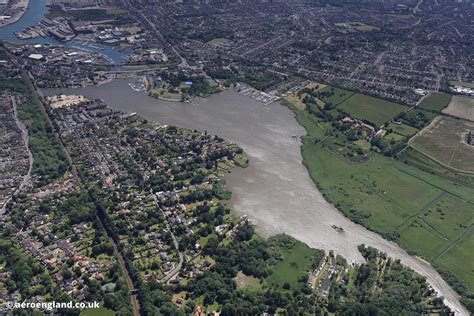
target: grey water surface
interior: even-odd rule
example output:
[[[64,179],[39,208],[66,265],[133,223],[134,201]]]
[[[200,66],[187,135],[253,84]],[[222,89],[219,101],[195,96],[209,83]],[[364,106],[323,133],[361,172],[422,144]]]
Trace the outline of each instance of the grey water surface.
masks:
[[[299,137],[305,135],[305,130],[297,123],[291,110],[277,103],[264,105],[231,89],[204,99],[199,99],[189,103],[174,102],[155,99],[141,92],[137,92],[130,89],[126,80],[118,80],[106,85],[75,89],[44,90],[44,94],[82,94],[89,97],[102,99],[116,109],[137,113],[145,118],[165,124],[204,131],[229,139],[243,148],[250,160],[249,168],[236,168],[226,178],[228,188],[233,192],[230,204],[238,215],[246,214],[256,226],[256,230],[265,237],[280,233],[285,233],[294,237],[312,247],[334,252],[343,256],[350,262],[364,262],[357,249],[358,245],[365,244],[385,252],[426,277],[435,290],[445,298],[445,303],[460,315],[468,314],[459,302],[458,296],[429,263],[417,257],[409,255],[400,247],[344,217],[335,207],[327,202],[315,186],[302,162]],[[337,225],[344,229],[343,233],[336,232],[330,225]]]

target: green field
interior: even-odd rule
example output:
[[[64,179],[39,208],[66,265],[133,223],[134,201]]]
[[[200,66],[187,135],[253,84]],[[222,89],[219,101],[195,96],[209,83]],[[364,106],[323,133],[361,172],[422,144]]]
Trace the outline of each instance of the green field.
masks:
[[[167,89],[161,88],[154,88],[149,90],[149,95],[154,96],[152,97],[160,98],[173,101],[181,101],[182,99],[182,93],[176,93],[167,91]]]
[[[298,95],[292,93],[284,98],[285,101],[290,103],[293,106],[300,110],[304,110],[306,107],[306,105],[302,102],[301,98],[297,96]]]
[[[408,109],[408,108],[399,104],[361,94],[355,94],[338,106],[338,108],[348,113],[355,118],[367,120],[379,126],[395,117],[398,114]]]
[[[364,32],[368,31],[379,30],[379,28],[374,26],[365,24],[361,22],[346,22],[342,23],[335,23],[335,25],[339,27],[339,31],[345,32],[358,31]]]
[[[424,211],[420,216],[427,224],[436,229],[443,238],[451,241],[455,239],[465,231],[473,220],[472,213],[473,205],[451,195],[446,195],[436,201],[436,203]]]
[[[415,17],[414,15],[410,14],[387,14],[387,16],[398,17],[396,18],[405,19],[414,19]]]
[[[295,114],[298,121],[306,130],[306,132],[316,138],[320,138],[324,136],[324,131],[326,130],[325,123],[319,122],[313,117],[306,115],[304,111],[295,111]],[[292,104],[286,101],[282,102],[288,106],[288,107],[292,109],[296,109]]]
[[[262,286],[262,284],[261,279],[252,276],[248,276],[243,273],[239,271],[234,279],[239,289],[243,289],[252,291],[256,291],[261,290]]]
[[[228,40],[225,38],[215,38],[207,42],[209,44],[214,46],[218,46],[219,45],[227,42]]]
[[[294,240],[293,245],[289,248],[282,246],[274,245],[273,247],[280,252],[283,258],[270,268],[271,274],[266,279],[267,285],[274,286],[283,287],[285,283],[290,284],[291,289],[300,288],[302,284],[298,282],[298,277],[306,273],[309,269],[315,258],[317,251],[309,247],[304,243]]]
[[[387,128],[389,130],[391,129],[393,132],[407,137],[410,137],[416,134],[419,130],[416,128],[406,124],[402,124],[398,125],[393,123],[390,123]]]
[[[323,88],[318,90],[318,91],[321,95],[321,97],[320,97],[323,101],[327,103],[331,103],[335,105],[337,105],[341,103],[346,100],[354,94],[354,92],[353,92],[339,88],[331,87],[332,86],[327,86]]]
[[[112,20],[121,16],[125,11],[118,8],[98,9],[92,9],[70,10],[64,10],[59,6],[53,5],[50,6],[46,17],[51,19],[59,17],[73,17],[79,20],[84,21],[95,21]]]
[[[346,216],[367,226],[383,234],[389,234],[440,193],[438,189],[421,181],[415,177],[401,172],[397,168],[398,162],[386,158],[379,155],[371,155],[370,160],[359,164],[354,169],[354,164],[349,162],[320,146],[309,143],[304,143],[302,152],[304,161],[308,168],[311,176],[316,181],[328,200],[337,206]]]
[[[474,229],[468,235],[453,247],[436,260],[436,262],[444,268],[450,271],[465,283],[469,291],[474,292]]]
[[[426,96],[418,106],[419,107],[428,110],[440,112],[444,108],[449,104],[451,99],[451,95],[443,93],[432,92],[429,96]]]
[[[342,155],[344,142],[334,136],[327,136],[327,131],[332,129],[330,123],[320,121],[316,116],[304,111],[293,108],[299,123],[306,128],[308,135],[303,138],[302,157],[311,177],[325,198],[352,220],[380,233],[387,238],[392,239],[411,252],[438,264],[456,275],[470,290],[474,289],[473,267],[466,263],[472,262],[472,237],[468,234],[474,216],[474,176],[455,173],[409,147],[398,159],[391,159],[373,152],[367,153],[367,159],[357,162]],[[411,135],[418,130],[406,124],[399,125],[388,125],[396,135]],[[354,96],[338,107],[343,107],[354,104]],[[395,104],[392,115],[405,107]],[[372,103],[372,109],[381,103]]]
[[[416,219],[407,227],[403,229],[400,233],[400,237],[399,242],[404,248],[424,257],[428,259],[433,260],[438,250],[444,245],[445,241],[437,232],[420,220]]]

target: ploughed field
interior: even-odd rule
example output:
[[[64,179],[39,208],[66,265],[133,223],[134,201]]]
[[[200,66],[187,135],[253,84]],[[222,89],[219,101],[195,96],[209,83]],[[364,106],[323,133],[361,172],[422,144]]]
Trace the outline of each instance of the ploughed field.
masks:
[[[463,121],[448,117],[436,117],[430,125],[416,136],[411,143],[414,148],[433,159],[451,168],[465,172],[474,172],[474,146],[467,143],[467,134],[474,129],[474,122]]]
[[[453,97],[447,108],[444,109],[443,112],[444,113],[458,117],[464,118],[469,120],[474,121],[474,97],[462,96],[453,96]]]

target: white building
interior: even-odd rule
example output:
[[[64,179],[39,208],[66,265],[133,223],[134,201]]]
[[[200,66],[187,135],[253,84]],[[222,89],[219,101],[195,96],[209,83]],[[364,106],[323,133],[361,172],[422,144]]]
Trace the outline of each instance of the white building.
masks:
[[[39,54],[31,54],[27,57],[34,60],[41,60],[45,57],[43,55]]]

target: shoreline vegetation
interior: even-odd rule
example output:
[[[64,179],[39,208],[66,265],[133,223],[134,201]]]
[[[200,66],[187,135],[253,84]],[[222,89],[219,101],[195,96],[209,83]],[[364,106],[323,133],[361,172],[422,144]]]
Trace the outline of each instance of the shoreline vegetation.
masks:
[[[149,76],[145,78],[145,93],[151,97],[167,101],[178,102],[189,102],[199,97],[207,97],[215,93],[223,91],[223,88],[212,79],[202,74],[186,75],[181,73],[173,74],[162,73],[164,74],[157,76]]]
[[[126,260],[127,269],[132,276],[135,286],[139,291],[140,304],[146,314],[152,314],[158,307],[161,314],[172,309],[170,305],[157,306],[152,297],[159,295],[173,299],[177,297],[181,299],[181,311],[188,313],[198,305],[204,306],[207,312],[221,311],[223,315],[233,315],[239,312],[253,314],[268,311],[272,313],[331,312],[340,312],[372,310],[386,310],[385,301],[393,299],[390,289],[401,286],[416,287],[416,296],[408,295],[401,300],[402,304],[389,307],[401,313],[407,312],[426,311],[443,313],[446,308],[439,299],[435,298],[425,279],[408,268],[401,265],[399,261],[387,258],[386,254],[362,245],[359,250],[369,263],[359,266],[349,266],[344,258],[330,254],[325,256],[324,251],[313,249],[289,236],[281,235],[275,236],[265,241],[253,231],[252,226],[235,218],[230,221],[239,221],[230,234],[212,233],[199,240],[202,250],[198,257],[208,258],[203,262],[209,262],[210,268],[196,278],[184,276],[176,279],[173,286],[156,287],[152,281],[142,282],[145,276],[133,258],[131,249],[124,247],[118,223],[110,209],[100,207],[111,232]],[[212,207],[207,215],[202,212],[199,216],[199,222],[212,223],[220,218],[215,214],[220,209]],[[225,182],[217,181],[216,186],[217,198],[224,201],[230,197],[230,192],[225,191]],[[135,116],[127,119],[132,127],[142,130],[148,123],[144,120]],[[244,154],[240,153],[234,157],[234,163],[245,167],[248,162]],[[372,303],[361,307],[362,300],[356,299],[363,292],[366,298],[371,297]],[[190,130],[167,127],[176,131],[169,135],[189,134]],[[182,244],[184,237],[180,235],[179,249],[187,253],[187,246]],[[205,212],[205,203],[196,205],[196,211]],[[190,209],[184,198],[190,195],[182,195],[181,203],[186,203],[186,209]],[[382,279],[384,273],[391,275],[390,281]],[[238,280],[237,288],[233,288],[231,280]],[[99,206],[106,198],[99,195]],[[226,166],[218,165],[224,170]],[[126,133],[134,134],[133,130]],[[82,158],[74,157],[75,161]],[[230,165],[228,171],[234,166]],[[188,264],[193,265],[193,260]]]
[[[51,108],[47,104],[44,119],[51,120],[60,140],[66,148],[79,177],[78,184],[84,184],[80,198],[88,202],[78,202],[78,196],[68,199],[69,206],[62,206],[59,210],[74,208],[74,214],[60,213],[65,223],[89,221],[86,234],[92,234],[95,226],[100,233],[95,246],[84,246],[83,253],[114,265],[115,275],[103,281],[119,284],[113,293],[98,287],[95,296],[101,300],[101,308],[97,313],[131,312],[126,303],[130,296],[124,281],[124,274],[119,272],[113,245],[106,241],[114,240],[125,260],[125,267],[134,284],[142,313],[146,315],[164,314],[185,315],[200,309],[206,312],[219,312],[223,315],[274,313],[280,314],[375,313],[395,313],[399,314],[428,313],[446,314],[448,310],[427,283],[425,278],[375,249],[360,244],[359,251],[367,262],[359,266],[348,264],[343,257],[312,248],[288,235],[278,235],[265,240],[258,236],[245,218],[235,218],[220,202],[231,196],[223,181],[215,182],[211,196],[199,196],[189,190],[206,184],[206,178],[217,180],[212,170],[230,171],[234,165],[246,166],[249,159],[236,147],[233,163],[227,164],[225,159],[215,163],[205,162],[198,159],[189,165],[182,158],[189,149],[185,146],[178,150],[176,140],[182,138],[190,142],[207,139],[208,154],[200,147],[204,155],[216,160],[230,153],[218,148],[224,144],[232,145],[217,137],[212,138],[194,131],[172,127],[158,127],[139,116],[109,111],[106,105],[87,103],[78,108],[68,107]],[[117,144],[109,149],[124,147],[129,154],[134,147],[136,155],[110,155],[116,168],[120,170],[120,194],[108,194],[113,181],[104,186],[100,171],[93,168],[94,157],[88,155],[93,145],[103,149],[106,138]],[[21,288],[22,301],[30,299],[34,293],[28,292],[29,282],[22,272],[15,268],[7,254],[12,251],[20,252],[22,267],[35,260],[9,234],[4,234],[0,247],[0,265],[13,273],[13,280],[6,285],[10,288]],[[172,163],[177,156],[183,167],[173,166],[174,180],[168,180],[157,174],[142,184],[158,193],[158,206],[167,210],[160,214],[153,206],[153,199],[143,189],[136,200],[132,189],[144,180],[135,170],[145,170],[152,157],[161,157],[160,164]],[[175,262],[184,254],[187,258],[177,273],[179,277],[168,282],[158,282],[151,270],[161,273],[160,266],[147,261],[147,246],[158,240],[164,248],[160,254]],[[60,127],[72,117],[85,111],[93,118],[109,113],[106,124],[84,122],[87,128],[64,134]],[[146,221],[129,228],[123,220],[132,220],[136,215],[153,217],[152,226],[147,226]],[[185,213],[179,213],[171,188],[180,183],[183,188],[179,193]],[[177,216],[187,220],[170,227],[163,224]],[[13,205],[11,211],[20,217],[26,204]],[[194,219],[192,228],[197,234],[189,234],[183,222],[190,223],[189,219]],[[144,148],[156,150],[162,155],[148,155]],[[29,239],[43,234],[38,231],[30,237],[28,229],[24,229]],[[71,276],[70,267],[64,267],[63,276]],[[40,270],[44,278],[49,279],[48,270]],[[22,220],[23,227],[28,227],[28,218]],[[87,209],[77,209],[76,205],[87,205]],[[90,310],[85,310],[82,315],[95,314]],[[27,94],[26,86],[16,82],[23,90]],[[138,201],[148,201],[144,209]],[[91,133],[95,129],[106,130],[101,133]],[[131,202],[126,215],[123,208]],[[138,169],[127,167],[132,162]],[[31,205],[30,213],[38,211]],[[184,188],[189,179],[192,185]],[[150,146],[161,142],[161,147]],[[29,201],[26,193],[22,198]],[[165,234],[161,228],[168,227]],[[134,213],[137,206],[140,212]]]
[[[474,238],[470,228],[472,224],[472,207],[474,202],[465,185],[474,188],[474,177],[454,172],[421,155],[405,144],[394,152],[387,150],[387,147],[397,148],[397,142],[404,143],[426,125],[449,104],[450,96],[435,94],[424,100],[420,107],[411,111],[418,111],[417,117],[393,113],[396,117],[382,125],[387,136],[370,140],[365,133],[352,134],[352,127],[342,125],[343,118],[354,116],[370,125],[374,111],[360,111],[360,101],[348,105],[353,97],[345,98],[351,92],[329,86],[313,84],[310,89],[303,88],[283,99],[282,104],[292,110],[297,121],[308,133],[302,137],[301,151],[303,163],[316,186],[326,200],[352,221],[395,242],[409,253],[429,262],[456,291],[461,297],[461,301],[471,313],[474,309],[474,280],[469,275],[469,267],[462,268],[456,261],[468,263],[469,244]],[[381,107],[387,101],[381,100],[371,107]],[[405,203],[407,199],[411,200],[410,205]],[[454,212],[460,213],[454,218]],[[457,210],[452,210],[454,204]]]

